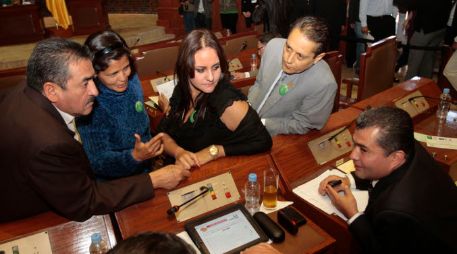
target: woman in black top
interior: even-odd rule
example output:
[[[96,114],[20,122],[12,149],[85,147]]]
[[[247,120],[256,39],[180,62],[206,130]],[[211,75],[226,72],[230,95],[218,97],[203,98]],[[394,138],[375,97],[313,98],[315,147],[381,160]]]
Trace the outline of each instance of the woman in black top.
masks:
[[[257,114],[249,105],[245,96],[237,89],[232,86],[229,81],[228,66],[224,53],[215,36],[209,30],[193,30],[184,40],[179,50],[177,62],[175,68],[175,75],[178,81],[170,101],[170,109],[165,117],[159,125],[159,130],[168,134],[163,139],[165,152],[175,158],[177,163],[190,167],[196,165],[200,165],[217,158],[231,155],[250,154],[262,152],[271,148],[272,142],[271,137],[261,122]]]

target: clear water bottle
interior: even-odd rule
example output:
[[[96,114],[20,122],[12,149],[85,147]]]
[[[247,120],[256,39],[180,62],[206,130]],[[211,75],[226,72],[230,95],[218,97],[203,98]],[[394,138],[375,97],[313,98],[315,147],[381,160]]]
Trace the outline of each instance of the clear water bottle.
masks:
[[[100,233],[95,233],[91,235],[91,244],[89,248],[89,250],[90,254],[104,254],[108,252],[108,247],[106,243],[102,238]]]
[[[251,56],[250,65],[251,67],[251,71],[256,71],[257,69],[257,56],[254,52]]]
[[[449,88],[444,88],[442,93],[440,96],[440,100],[436,114],[437,118],[441,121],[445,121],[446,118],[449,110],[450,109],[451,99],[452,101]]]
[[[257,181],[257,175],[254,173],[250,173],[248,176],[248,180],[245,186],[245,206],[246,208],[250,213],[252,215],[258,211],[259,211],[260,205],[259,200],[260,202],[260,186],[258,182]]]

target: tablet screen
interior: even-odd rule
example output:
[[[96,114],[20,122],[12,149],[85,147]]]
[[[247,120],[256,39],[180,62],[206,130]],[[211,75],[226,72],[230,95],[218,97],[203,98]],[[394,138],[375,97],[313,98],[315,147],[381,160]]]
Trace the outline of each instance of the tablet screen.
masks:
[[[260,236],[246,217],[240,210],[235,210],[235,211],[196,226],[195,229],[198,234],[210,253],[226,253],[238,247],[260,238]]]
[[[246,248],[261,242],[267,242],[268,238],[243,205],[239,204],[234,204],[234,205],[189,222],[185,226],[185,228],[191,238],[202,253],[207,254],[234,253],[238,253]]]

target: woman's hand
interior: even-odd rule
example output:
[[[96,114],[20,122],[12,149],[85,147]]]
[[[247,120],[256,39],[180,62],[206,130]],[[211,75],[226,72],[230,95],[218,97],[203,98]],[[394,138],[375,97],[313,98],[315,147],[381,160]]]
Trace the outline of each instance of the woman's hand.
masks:
[[[135,144],[134,148],[132,152],[132,157],[137,161],[143,161],[150,158],[160,155],[163,151],[164,147],[162,143],[162,140],[163,134],[160,133],[145,143],[142,142],[141,139],[140,135],[136,134],[134,134],[135,138]]]
[[[174,157],[175,157],[176,161],[175,163],[187,169],[189,169],[194,166],[196,166],[200,167],[200,162],[196,154],[183,149],[184,148],[178,147]]]

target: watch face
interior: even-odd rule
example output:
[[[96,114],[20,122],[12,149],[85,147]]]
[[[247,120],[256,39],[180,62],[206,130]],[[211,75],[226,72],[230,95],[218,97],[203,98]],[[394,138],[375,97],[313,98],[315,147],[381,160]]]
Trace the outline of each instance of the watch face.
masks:
[[[212,145],[209,149],[210,155],[215,156],[218,154],[218,149],[217,147],[213,145],[213,147]]]

